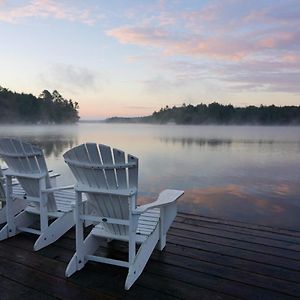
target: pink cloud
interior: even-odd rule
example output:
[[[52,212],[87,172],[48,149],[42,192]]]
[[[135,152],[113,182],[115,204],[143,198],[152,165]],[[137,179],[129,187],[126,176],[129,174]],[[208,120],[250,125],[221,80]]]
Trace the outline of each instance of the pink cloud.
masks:
[[[287,54],[283,56],[282,59],[284,62],[293,63],[294,66],[294,63],[298,63],[300,68],[300,55],[294,54]]]
[[[253,10],[249,12],[244,16],[243,21],[251,23],[255,23],[274,24],[278,25],[279,24],[283,25],[294,24],[299,24],[299,1],[291,0],[286,0],[284,1],[279,1],[272,3],[272,5],[266,7],[262,7],[259,9]]]
[[[59,2],[51,0],[32,0],[25,4],[18,6],[11,6],[5,1],[0,2],[1,9],[0,14],[0,21],[15,23],[22,19],[32,17],[39,17],[46,18],[51,17],[57,19],[72,21],[79,21],[83,23],[91,25],[98,19],[91,14],[90,10],[86,9],[81,9],[73,7],[70,7]]]
[[[206,37],[202,35],[188,33],[185,35],[180,35],[166,30],[162,28],[142,27],[129,27],[125,26],[107,31],[107,34],[117,39],[122,43],[127,44],[135,44],[141,46],[150,46],[160,48],[165,55],[176,55],[199,56],[204,56],[222,59],[226,58],[230,60],[239,60],[255,50],[253,45],[247,41],[243,41],[241,38],[231,37],[223,37],[219,36],[215,37]]]

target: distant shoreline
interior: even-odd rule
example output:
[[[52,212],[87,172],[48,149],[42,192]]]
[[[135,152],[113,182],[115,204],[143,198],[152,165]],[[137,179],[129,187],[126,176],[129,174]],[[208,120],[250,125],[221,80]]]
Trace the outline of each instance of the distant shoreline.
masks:
[[[279,107],[274,105],[266,106],[259,106],[235,107],[231,105],[224,105],[214,102],[208,105],[202,103],[194,106],[184,104],[180,107],[175,106],[171,108],[167,106],[149,116],[128,118],[130,117],[113,117],[105,120],[106,123],[135,123],[158,124],[198,125],[278,125],[300,125],[300,106],[285,106]]]
[[[21,127],[19,126],[28,127],[65,127],[63,126],[71,127],[75,127],[81,124],[96,124],[109,125],[111,124],[116,125],[120,125],[124,124],[129,125],[142,125],[165,126],[197,126],[202,127],[200,126],[206,127],[213,126],[228,127],[232,126],[247,127],[256,127],[254,126],[261,127],[299,127],[300,124],[245,124],[247,123],[241,124],[218,124],[214,123],[206,124],[186,124],[164,123],[149,123],[138,122],[140,123],[134,122],[106,122],[102,120],[100,121],[83,121],[81,120],[75,123],[65,123],[49,124],[43,123],[39,124],[31,123],[0,123],[0,127]]]

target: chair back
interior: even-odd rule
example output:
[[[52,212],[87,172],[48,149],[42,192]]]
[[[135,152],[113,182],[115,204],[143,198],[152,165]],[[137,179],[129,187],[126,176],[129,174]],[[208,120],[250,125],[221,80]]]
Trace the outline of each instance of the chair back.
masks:
[[[73,148],[64,154],[65,161],[69,166],[77,181],[77,189],[86,193],[88,201],[88,206],[93,208],[93,214],[103,218],[111,218],[121,220],[129,220],[130,210],[136,207],[136,201],[138,182],[138,159],[132,155],[128,155],[126,161],[124,152],[117,149],[112,149],[108,146],[102,144],[98,145],[94,143],[86,143]],[[109,224],[104,222],[103,226],[114,235],[128,235],[128,226],[119,224]]]
[[[7,165],[9,173],[14,175],[18,180],[24,190],[28,196],[33,197],[40,197],[40,179],[37,177],[40,175],[45,177],[46,184],[46,188],[51,188],[50,180],[46,163],[43,153],[43,151],[39,148],[21,140],[9,138],[2,138],[0,141],[0,155]],[[48,211],[56,211],[57,209],[55,200],[54,196],[51,192],[48,196],[48,200],[47,205]],[[36,179],[31,175],[37,175]]]

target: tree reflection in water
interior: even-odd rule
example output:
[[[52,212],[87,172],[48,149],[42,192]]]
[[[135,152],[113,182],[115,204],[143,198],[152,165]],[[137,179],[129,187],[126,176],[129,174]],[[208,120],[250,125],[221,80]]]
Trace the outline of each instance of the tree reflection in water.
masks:
[[[64,152],[77,145],[78,143],[76,138],[74,137],[65,137],[58,136],[50,139],[46,136],[44,140],[41,136],[35,139],[29,140],[28,141],[38,146],[43,150],[46,157],[54,156],[55,157],[61,157]]]

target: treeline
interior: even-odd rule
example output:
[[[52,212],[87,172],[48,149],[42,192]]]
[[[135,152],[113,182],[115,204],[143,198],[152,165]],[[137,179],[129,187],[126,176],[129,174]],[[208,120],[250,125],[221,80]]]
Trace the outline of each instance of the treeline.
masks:
[[[147,116],[145,117],[112,117],[105,120],[106,123],[153,123],[153,119],[152,116]]]
[[[0,123],[28,123],[32,124],[41,123],[49,124],[54,123],[58,124],[61,123],[74,123],[79,120],[78,111],[78,103],[66,99],[55,90],[52,94],[47,90],[45,90],[37,97],[31,94],[19,93],[13,92],[0,86]]]
[[[240,125],[244,124],[275,125],[300,125],[300,106],[287,106],[279,107],[274,105],[268,106],[263,105],[259,106],[235,107],[231,105],[223,105],[215,102],[208,105],[204,104],[194,105],[196,106],[183,104],[180,108],[175,106],[171,108],[167,106],[154,113],[150,116],[138,118],[132,118],[130,122],[156,123],[163,124],[167,123],[186,124],[219,124],[226,125],[235,124]],[[128,121],[128,118],[112,118],[107,121],[114,122],[124,122]]]

